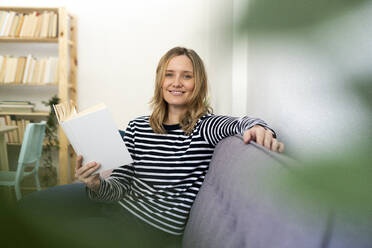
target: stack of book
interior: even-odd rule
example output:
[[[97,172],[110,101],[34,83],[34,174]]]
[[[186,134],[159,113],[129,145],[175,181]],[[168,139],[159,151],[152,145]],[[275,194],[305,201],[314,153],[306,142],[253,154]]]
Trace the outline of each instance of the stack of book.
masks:
[[[13,37],[21,37],[44,38],[50,38],[57,37],[58,31],[58,17],[56,13],[52,11],[48,11],[27,13],[22,13],[11,11],[0,11],[0,36]]]
[[[6,112],[29,113],[34,111],[34,104],[28,101],[0,101],[0,112]]]
[[[26,57],[0,56],[0,83],[8,83],[31,84],[49,84],[57,82],[58,74],[58,58],[54,57],[42,58],[37,59],[30,55]]]

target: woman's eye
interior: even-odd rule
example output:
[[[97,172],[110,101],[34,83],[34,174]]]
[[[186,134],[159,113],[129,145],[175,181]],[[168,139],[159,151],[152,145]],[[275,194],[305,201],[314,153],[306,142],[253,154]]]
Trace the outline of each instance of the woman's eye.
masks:
[[[187,79],[191,79],[193,77],[190,75],[185,75],[184,77]]]
[[[165,75],[166,77],[170,77],[174,74],[170,73],[166,73]]]

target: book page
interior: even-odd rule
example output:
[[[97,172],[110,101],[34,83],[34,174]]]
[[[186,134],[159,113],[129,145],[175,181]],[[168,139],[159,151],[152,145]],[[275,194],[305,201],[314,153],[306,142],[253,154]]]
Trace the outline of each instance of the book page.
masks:
[[[132,159],[118,130],[115,125],[113,120],[106,106],[104,106],[95,111],[79,115],[79,114],[68,120],[60,123],[66,135],[77,154],[83,156],[83,164],[93,161],[101,164],[101,168],[96,172],[104,171],[110,169],[116,168],[123,165],[133,163]]]

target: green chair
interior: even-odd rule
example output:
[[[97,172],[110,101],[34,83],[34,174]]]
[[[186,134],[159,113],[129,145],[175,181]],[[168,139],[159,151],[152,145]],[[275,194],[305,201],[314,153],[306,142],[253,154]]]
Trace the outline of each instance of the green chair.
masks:
[[[31,123],[26,126],[26,128],[19,156],[17,170],[15,171],[0,171],[0,186],[7,186],[9,187],[14,186],[17,200],[20,200],[22,196],[20,187],[22,182],[23,178],[27,176],[34,175],[36,183],[37,190],[41,190],[38,174],[39,165],[41,157],[43,141],[44,140],[46,123],[44,120],[40,123]],[[34,168],[30,171],[25,171],[26,168],[32,166]]]

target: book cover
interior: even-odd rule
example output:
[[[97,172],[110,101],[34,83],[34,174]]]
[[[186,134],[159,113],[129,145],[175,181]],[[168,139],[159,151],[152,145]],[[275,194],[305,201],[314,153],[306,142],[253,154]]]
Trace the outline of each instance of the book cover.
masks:
[[[8,36],[10,31],[11,26],[13,22],[13,20],[15,16],[15,12],[10,12],[10,14],[6,21],[7,21],[6,24],[5,29],[3,34],[4,36]]]
[[[16,30],[16,34],[15,35],[16,37],[20,37],[20,35],[23,24],[25,16],[25,14],[21,14],[20,20]]]
[[[8,21],[9,18],[11,14],[10,12],[7,12],[6,16],[5,16],[3,21],[2,24],[0,32],[0,36],[5,36],[5,31]]]
[[[58,37],[58,16],[55,12],[54,14],[53,23],[52,33],[52,37]]]
[[[21,80],[23,76],[23,74],[25,63],[25,57],[19,57],[18,60],[17,68],[16,70],[15,83],[21,83]]]
[[[31,58],[31,54],[29,54],[26,59],[24,72],[23,75],[22,83],[26,83],[27,82],[27,78],[29,74],[29,70],[32,57]]]
[[[5,21],[8,14],[8,12],[4,11],[0,11],[1,15],[0,20],[0,36],[2,36],[2,32],[4,24]]]
[[[127,164],[134,163],[117,128],[108,109],[104,104],[100,104],[79,113],[78,114],[72,102],[68,103],[62,103],[54,106],[57,118],[69,141],[77,154],[83,156],[83,164],[93,161],[95,161],[101,164],[101,168],[95,172],[97,173],[122,166]]]
[[[19,20],[19,13],[16,13],[12,23],[10,27],[9,33],[8,36],[13,37],[15,36],[16,28],[18,24]]]
[[[36,38],[37,37],[41,37],[41,31],[43,23],[43,14],[39,14],[36,16],[36,20],[34,28],[32,35],[32,37]]]
[[[34,105],[32,104],[27,105],[15,104],[0,104],[0,112],[6,112],[29,113],[34,111]]]
[[[0,70],[0,83],[4,83],[5,81],[5,75],[7,64],[8,62],[9,64],[9,58],[8,56],[4,56],[3,61],[2,59],[2,64]]]

